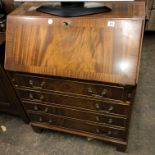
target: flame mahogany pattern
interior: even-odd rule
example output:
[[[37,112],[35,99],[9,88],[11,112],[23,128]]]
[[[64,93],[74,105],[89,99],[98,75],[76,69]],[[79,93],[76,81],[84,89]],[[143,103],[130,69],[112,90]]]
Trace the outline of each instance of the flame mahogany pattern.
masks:
[[[7,21],[7,41],[5,65],[6,70],[25,72],[47,75],[68,77],[82,79],[124,84],[135,85],[137,81],[142,36],[144,21],[144,7],[143,3],[134,2],[136,3],[127,3],[127,5],[119,4],[115,5],[111,5],[113,11],[110,13],[88,16],[72,18],[64,18],[45,14],[34,11],[32,8],[33,3],[24,5],[9,15]],[[47,22],[51,19],[53,23],[51,25]],[[113,22],[111,26],[109,22]],[[39,6],[39,3],[34,4]]]

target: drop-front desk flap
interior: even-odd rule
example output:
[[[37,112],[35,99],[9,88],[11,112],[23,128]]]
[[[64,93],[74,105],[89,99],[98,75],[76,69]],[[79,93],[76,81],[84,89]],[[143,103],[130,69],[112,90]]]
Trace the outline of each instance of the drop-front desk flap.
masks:
[[[104,3],[112,8],[112,12],[72,18],[65,18],[46,14],[35,11],[36,8],[42,4],[40,3],[27,3],[10,14],[7,19],[6,53],[5,62],[5,69],[12,71],[16,71],[46,75],[68,77],[73,78],[106,82],[133,85],[137,83],[142,38],[145,14],[145,8],[144,3],[138,2],[127,2],[125,3]]]

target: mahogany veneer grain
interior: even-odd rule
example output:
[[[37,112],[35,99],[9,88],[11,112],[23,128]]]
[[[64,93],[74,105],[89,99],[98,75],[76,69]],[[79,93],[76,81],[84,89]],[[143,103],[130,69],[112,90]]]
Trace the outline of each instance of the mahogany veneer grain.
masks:
[[[74,18],[65,18],[39,13],[31,9],[33,4],[26,4],[21,7],[9,15],[7,19],[7,44],[6,53],[5,68],[8,70],[33,73],[66,77],[107,82],[134,85],[137,83],[139,65],[140,51],[141,46],[144,21],[144,7],[143,3],[136,2],[134,3],[119,3],[111,6],[113,10],[111,13],[99,14],[91,16],[78,17]],[[52,19],[52,24],[47,23]],[[67,26],[63,23],[68,23]],[[36,6],[41,4],[35,4]],[[111,21],[113,25],[110,25]]]

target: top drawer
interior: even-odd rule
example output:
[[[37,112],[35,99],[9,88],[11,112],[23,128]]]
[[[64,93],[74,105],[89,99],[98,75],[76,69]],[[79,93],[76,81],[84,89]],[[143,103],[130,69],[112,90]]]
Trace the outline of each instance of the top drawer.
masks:
[[[33,76],[26,74],[10,74],[12,77],[13,84],[17,87],[24,87],[33,89],[38,90],[45,90],[57,92],[61,92],[69,94],[80,95],[89,96],[99,98],[107,98],[119,100],[124,100],[128,97],[126,96],[131,96],[131,94],[127,94],[128,90],[127,91],[124,87],[107,85],[101,84],[97,84],[86,82],[81,82],[73,80],[69,80],[58,78],[49,78]]]

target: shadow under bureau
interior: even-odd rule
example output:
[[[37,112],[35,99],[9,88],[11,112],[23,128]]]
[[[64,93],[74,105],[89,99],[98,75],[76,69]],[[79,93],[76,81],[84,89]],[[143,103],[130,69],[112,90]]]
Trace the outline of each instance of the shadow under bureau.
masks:
[[[38,12],[35,9],[43,3],[27,3],[18,8],[7,17],[7,41],[5,63],[5,68],[8,72],[11,81],[29,118],[31,124],[34,130],[38,132],[44,128],[56,130],[89,137],[102,140],[116,145],[118,150],[125,151],[127,146],[130,117],[138,78],[143,33],[144,25],[145,11],[144,3],[140,2],[128,2],[124,3],[106,3],[112,8],[112,12],[103,14],[97,14],[88,16],[69,18],[59,17]]]

